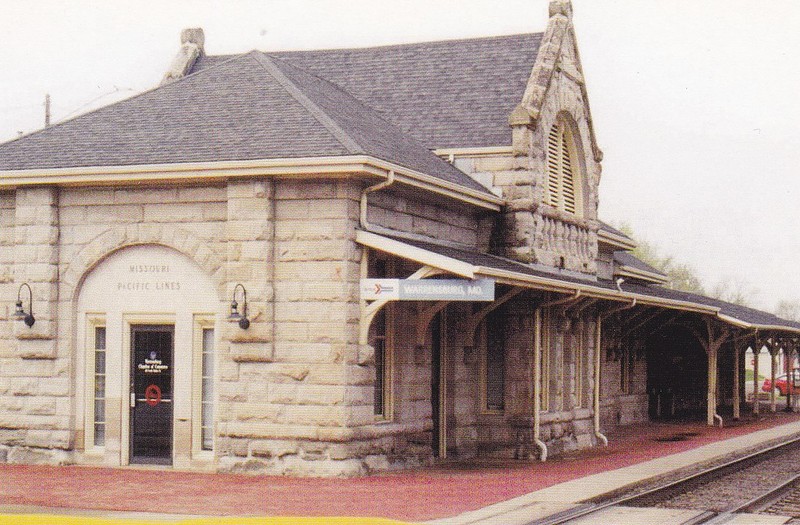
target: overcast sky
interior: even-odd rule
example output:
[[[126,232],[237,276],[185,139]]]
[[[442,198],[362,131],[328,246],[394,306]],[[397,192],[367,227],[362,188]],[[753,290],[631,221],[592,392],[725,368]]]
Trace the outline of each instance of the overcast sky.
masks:
[[[781,299],[800,300],[800,137],[800,1],[791,0],[574,0],[574,19],[599,144],[604,154],[600,217],[614,224],[627,222],[639,236],[694,267],[710,287],[724,279],[761,292],[754,298],[761,307],[771,308]],[[0,32],[3,36],[0,57],[0,141],[43,126],[45,92],[51,95],[54,121],[156,86],[178,48],[181,28],[203,26],[209,55],[261,50],[348,47],[543,31],[547,21],[547,0],[240,1],[89,1],[85,0],[21,2],[0,0]]]

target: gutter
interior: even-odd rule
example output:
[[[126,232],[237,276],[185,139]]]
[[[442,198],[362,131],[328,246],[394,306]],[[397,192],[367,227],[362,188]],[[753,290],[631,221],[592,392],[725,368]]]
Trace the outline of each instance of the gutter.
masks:
[[[600,391],[601,369],[601,350],[602,322],[610,316],[615,313],[633,308],[637,303],[637,299],[634,297],[629,305],[625,305],[610,309],[604,312],[598,312],[595,329],[595,357],[593,400],[593,427],[595,437],[601,441],[604,446],[608,446],[608,439],[600,430]]]
[[[543,308],[561,304],[566,304],[578,301],[581,295],[581,290],[575,290],[574,296],[554,300],[542,303],[537,306],[534,312],[534,319],[535,325],[534,334],[534,377],[533,400],[533,441],[540,451],[540,461],[544,462],[547,460],[548,452],[547,446],[541,439],[541,398],[540,394],[541,382],[541,332],[542,324],[541,313]]]
[[[367,187],[362,191],[360,199],[360,227],[364,230],[368,231],[372,229],[372,225],[368,221],[368,193],[375,192],[391,186],[395,181],[395,172],[390,170],[386,180],[375,185]]]

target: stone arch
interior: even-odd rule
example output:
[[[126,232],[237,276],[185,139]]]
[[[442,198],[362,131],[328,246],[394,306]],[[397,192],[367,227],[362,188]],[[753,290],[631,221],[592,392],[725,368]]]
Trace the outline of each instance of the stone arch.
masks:
[[[89,272],[114,252],[127,247],[148,244],[161,245],[178,251],[191,259],[212,278],[220,297],[225,297],[224,266],[224,259],[210,247],[206,241],[195,234],[185,229],[158,225],[133,225],[110,227],[81,249],[62,271],[60,277],[60,295],[62,300],[71,301],[76,299],[76,292]]]

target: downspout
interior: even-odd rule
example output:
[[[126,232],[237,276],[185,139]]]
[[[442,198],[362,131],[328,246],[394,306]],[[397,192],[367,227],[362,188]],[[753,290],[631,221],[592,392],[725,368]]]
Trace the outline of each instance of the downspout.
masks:
[[[544,462],[547,460],[548,452],[547,446],[541,439],[541,417],[540,413],[541,409],[541,339],[541,331],[542,327],[541,316],[542,308],[550,306],[577,301],[580,297],[581,293],[580,289],[576,289],[574,296],[559,299],[539,304],[534,312],[534,388],[532,389],[533,397],[533,441],[540,452],[540,461]]]
[[[368,220],[367,214],[368,210],[368,204],[367,197],[369,193],[384,189],[392,185],[395,181],[395,172],[391,170],[387,174],[387,179],[375,185],[365,188],[362,192],[360,199],[360,227],[366,231],[371,231],[372,227]]]
[[[597,439],[603,443],[603,446],[608,446],[608,439],[600,430],[600,392],[601,370],[601,346],[602,324],[603,320],[609,317],[611,314],[633,308],[636,304],[636,298],[633,298],[631,304],[612,309],[603,313],[598,313],[595,330],[595,360],[593,394],[593,424],[594,434]]]

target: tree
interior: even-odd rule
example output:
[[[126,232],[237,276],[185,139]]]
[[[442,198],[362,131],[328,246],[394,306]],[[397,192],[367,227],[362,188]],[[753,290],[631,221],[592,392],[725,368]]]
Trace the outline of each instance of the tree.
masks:
[[[774,312],[780,318],[796,321],[800,321],[800,302],[791,300],[780,300]]]
[[[669,287],[675,289],[692,293],[705,294],[705,290],[700,279],[693,268],[688,264],[677,262],[672,255],[662,255],[657,247],[646,241],[637,241],[637,248],[632,251],[633,255],[667,275],[669,282]],[[631,227],[627,224],[622,224],[617,228],[630,237],[635,238]]]

